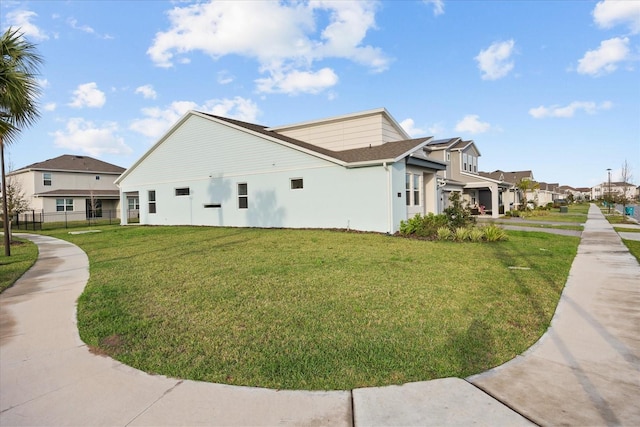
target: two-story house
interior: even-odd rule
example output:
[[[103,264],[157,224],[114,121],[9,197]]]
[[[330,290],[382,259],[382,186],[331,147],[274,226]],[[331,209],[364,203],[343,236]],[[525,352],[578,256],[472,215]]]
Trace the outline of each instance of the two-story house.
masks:
[[[45,221],[57,221],[55,213],[66,213],[68,219],[77,220],[93,217],[100,217],[105,213],[119,215],[119,192],[114,182],[125,170],[121,167],[86,156],[72,155],[63,155],[58,157],[29,165],[11,172],[7,174],[7,181],[16,183],[22,191],[32,210],[44,213]]]
[[[444,161],[447,165],[447,169],[438,173],[442,185],[441,200],[441,210],[447,206],[449,194],[453,191],[462,192],[463,200],[471,207],[474,212],[490,214],[495,218],[504,212],[504,196],[510,187],[500,180],[492,177],[483,176],[479,171],[479,158],[481,154],[473,140],[464,140],[457,137],[432,141],[424,148],[429,157],[439,161]]]
[[[610,198],[615,199],[619,198],[623,196],[630,201],[636,200],[636,187],[633,183],[617,182],[604,182],[591,188],[591,196],[592,200],[606,200]]]

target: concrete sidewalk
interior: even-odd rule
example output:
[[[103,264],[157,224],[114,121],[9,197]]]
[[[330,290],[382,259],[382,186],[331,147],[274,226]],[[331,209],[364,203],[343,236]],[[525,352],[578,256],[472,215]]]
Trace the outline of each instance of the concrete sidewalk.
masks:
[[[567,282],[550,328],[540,341],[521,356],[499,367],[468,379],[471,382],[540,425],[640,425],[640,265],[621,242],[620,238],[596,206],[591,205],[580,245]]]
[[[41,249],[38,261],[14,286],[0,295],[0,425],[92,425],[125,426],[152,425],[490,425],[530,425],[528,418],[543,425],[562,424],[570,425],[605,424],[640,425],[640,410],[637,403],[640,396],[640,324],[639,299],[640,267],[598,210],[593,212],[592,206],[581,244],[551,328],[539,343],[522,356],[498,368],[467,380],[452,378],[387,387],[328,392],[282,391],[197,382],[150,375],[126,366],[109,358],[93,355],[79,338],[75,321],[75,302],[86,284],[89,274],[87,257],[80,249],[69,243],[39,235],[26,235]]]

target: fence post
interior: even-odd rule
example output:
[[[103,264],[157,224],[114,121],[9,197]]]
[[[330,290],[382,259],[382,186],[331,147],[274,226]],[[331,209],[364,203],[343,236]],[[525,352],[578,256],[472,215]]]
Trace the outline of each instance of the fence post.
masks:
[[[65,228],[68,228],[67,219],[67,215],[66,206],[65,208],[64,214],[65,224]]]

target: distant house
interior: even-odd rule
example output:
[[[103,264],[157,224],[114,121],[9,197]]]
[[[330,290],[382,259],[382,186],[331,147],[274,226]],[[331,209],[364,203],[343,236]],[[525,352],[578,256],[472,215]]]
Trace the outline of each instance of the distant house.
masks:
[[[73,215],[73,219],[84,219],[90,216],[99,217],[105,212],[119,213],[119,192],[114,180],[126,169],[121,167],[86,156],[70,155],[63,155],[58,157],[29,165],[11,172],[7,174],[7,181],[17,183],[28,201],[30,209],[48,214],[57,213],[66,213]],[[46,215],[51,221],[55,220],[54,216]]]
[[[117,179],[123,213],[130,199],[140,200],[140,224],[233,226],[238,227],[334,228],[393,233],[398,230],[400,222],[419,213],[438,213],[441,194],[438,173],[448,168],[446,162],[430,158],[424,150],[432,137],[412,139],[384,108],[279,127],[268,127],[194,111],[188,112],[145,154]],[[126,215],[121,214],[121,224],[127,224]]]
[[[622,182],[604,182],[591,188],[591,200],[607,199],[610,195],[614,198],[624,195],[629,200],[636,200],[636,188],[635,184]]]

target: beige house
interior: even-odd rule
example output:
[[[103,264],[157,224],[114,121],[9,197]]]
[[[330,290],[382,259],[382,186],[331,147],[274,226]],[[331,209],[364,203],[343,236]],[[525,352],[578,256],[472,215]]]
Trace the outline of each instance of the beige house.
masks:
[[[479,158],[481,154],[473,140],[465,140],[454,138],[432,141],[424,148],[430,158],[447,163],[447,170],[438,172],[439,184],[442,189],[440,196],[440,212],[448,205],[448,198],[452,191],[458,191],[462,193],[462,198],[471,208],[474,213],[485,213],[497,217],[504,212],[504,195],[508,190],[509,186],[503,182],[489,177],[482,176],[479,170]]]
[[[31,210],[44,214],[45,221],[57,221],[62,214],[69,220],[81,220],[91,217],[101,217],[107,214],[115,216],[119,215],[119,192],[114,182],[125,170],[121,167],[86,156],[70,155],[63,155],[58,157],[26,166],[7,174],[7,183],[17,183],[28,202]]]

